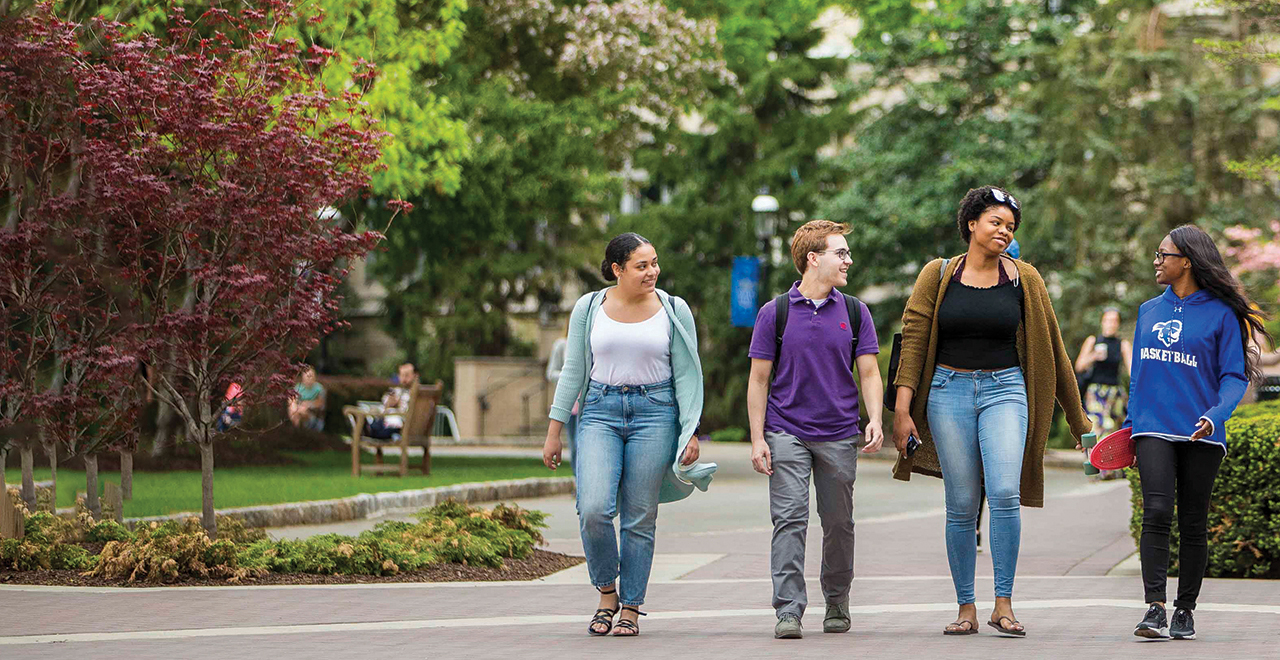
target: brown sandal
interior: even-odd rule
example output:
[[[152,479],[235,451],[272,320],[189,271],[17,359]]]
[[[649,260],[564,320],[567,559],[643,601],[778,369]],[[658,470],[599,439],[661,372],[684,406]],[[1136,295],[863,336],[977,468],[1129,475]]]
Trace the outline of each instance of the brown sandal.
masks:
[[[960,627],[960,630],[951,630],[944,628],[943,635],[972,635],[978,633],[975,622],[967,619],[959,619],[946,627],[950,628],[953,626]]]
[[[988,621],[987,624],[996,629],[1003,635],[1014,637],[1025,637],[1026,633],[1025,629],[1021,630],[1012,628],[1007,628],[1002,624],[1006,620],[1010,621],[1010,625],[1022,625],[1018,621],[1008,616],[1001,616],[995,621]]]

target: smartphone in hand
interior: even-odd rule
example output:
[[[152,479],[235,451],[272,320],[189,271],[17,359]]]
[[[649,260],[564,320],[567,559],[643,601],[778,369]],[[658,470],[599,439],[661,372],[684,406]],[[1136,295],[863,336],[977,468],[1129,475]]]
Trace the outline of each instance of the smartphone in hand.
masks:
[[[906,454],[909,458],[918,450],[922,443],[913,435],[910,435],[906,447]]]

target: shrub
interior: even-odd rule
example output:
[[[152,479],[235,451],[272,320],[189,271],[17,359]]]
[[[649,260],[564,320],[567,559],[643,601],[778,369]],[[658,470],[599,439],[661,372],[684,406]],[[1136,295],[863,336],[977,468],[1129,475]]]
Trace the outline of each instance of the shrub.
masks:
[[[391,575],[404,571],[418,570],[442,563],[457,563],[502,568],[504,558],[526,558],[543,538],[540,529],[545,527],[546,514],[500,504],[491,510],[476,509],[451,500],[418,513],[418,523],[394,521],[382,523],[356,537],[329,534],[304,540],[260,541],[254,543],[239,554],[239,565],[257,567],[280,573]]]
[[[547,527],[545,521],[548,515],[543,512],[525,510],[516,505],[506,505],[500,503],[494,507],[490,513],[493,519],[509,529],[524,531],[532,538],[535,544],[542,544],[546,542],[540,530]]]
[[[112,519],[93,523],[88,529],[86,535],[86,540],[92,543],[105,543],[113,541],[124,541],[133,539],[134,535],[126,528]]]
[[[95,558],[74,542],[79,533],[71,522],[46,512],[40,512],[26,518],[23,539],[6,539],[0,543],[0,569],[26,570],[85,570],[94,564]]]
[[[1215,483],[1209,515],[1209,558],[1207,575],[1213,577],[1280,578],[1280,400],[1241,407],[1227,424],[1229,452],[1223,461]],[[1142,524],[1142,498],[1137,469],[1130,469],[1126,472],[1131,486],[1132,514],[1130,528],[1136,542],[1140,539]],[[1175,515],[1170,545],[1169,575],[1177,575],[1179,534]]]
[[[237,545],[246,545],[268,538],[265,530],[261,528],[247,527],[242,519],[230,516],[217,516],[217,532],[219,540],[227,540]]]
[[[748,440],[748,434],[746,430],[740,427],[729,427],[717,430],[710,433],[710,440],[717,442],[740,442]]]
[[[247,566],[259,566],[278,573],[391,575],[407,570],[416,570],[438,563],[439,559],[425,547],[418,547],[411,541],[407,543],[377,537],[375,530],[371,530],[356,538],[334,534],[322,535],[303,540],[261,541],[254,543],[241,553],[240,562]]]
[[[0,568],[27,570],[59,568],[85,570],[92,576],[150,582],[171,582],[186,578],[223,578],[236,582],[270,572],[324,574],[392,575],[448,562],[502,568],[504,558],[526,558],[543,538],[546,514],[501,504],[488,511],[449,501],[418,513],[418,522],[384,522],[356,537],[328,534],[301,540],[270,541],[263,530],[248,528],[238,519],[219,517],[219,540],[209,540],[198,518],[149,524],[131,532],[113,521],[95,521],[86,514],[72,522],[43,512],[27,518],[25,539],[0,543]],[[106,543],[99,557],[93,557],[74,542],[81,540]]]
[[[197,518],[191,518],[181,523],[170,521],[142,526],[131,539],[108,541],[89,575],[110,578],[126,578],[130,581],[171,582],[186,577],[225,578],[232,582],[265,574],[266,570],[253,566],[246,567],[238,565],[239,545],[228,539],[210,540]]]

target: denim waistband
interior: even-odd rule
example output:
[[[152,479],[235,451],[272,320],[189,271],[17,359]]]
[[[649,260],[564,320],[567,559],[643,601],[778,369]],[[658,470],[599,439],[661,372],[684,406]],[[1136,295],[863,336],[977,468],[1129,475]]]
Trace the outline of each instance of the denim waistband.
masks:
[[[998,381],[1005,375],[1022,374],[1022,368],[1018,366],[992,371],[959,371],[939,365],[935,367],[935,371],[941,373],[949,378],[955,378],[960,377],[978,379],[984,377],[989,377]]]
[[[657,383],[638,385],[607,385],[593,380],[589,381],[589,387],[601,390],[606,394],[615,393],[623,393],[636,392],[643,393],[660,391],[674,388],[674,379],[671,378]]]

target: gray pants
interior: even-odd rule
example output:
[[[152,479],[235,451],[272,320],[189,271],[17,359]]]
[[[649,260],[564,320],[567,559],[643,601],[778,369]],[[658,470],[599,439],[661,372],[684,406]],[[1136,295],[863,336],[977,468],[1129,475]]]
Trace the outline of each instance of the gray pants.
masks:
[[[861,434],[839,441],[810,442],[784,433],[766,432],[765,438],[772,456],[773,473],[770,477],[770,508],[773,530],[771,545],[771,565],[773,589],[773,605],[778,616],[793,614],[801,618],[808,602],[804,576],[805,551],[809,514],[809,480],[812,473],[817,500],[817,508],[823,530],[822,559],[820,582],[825,600],[830,603],[847,602],[853,576],[854,548],[853,493],[859,449],[863,439]]]

